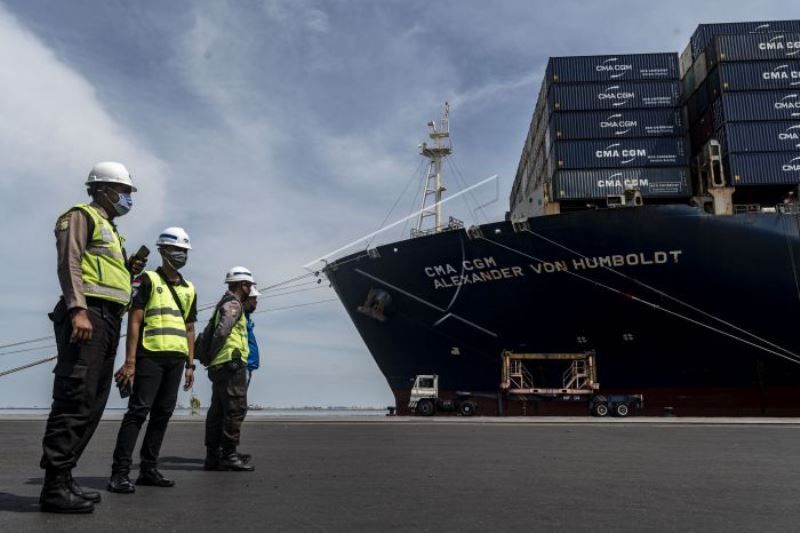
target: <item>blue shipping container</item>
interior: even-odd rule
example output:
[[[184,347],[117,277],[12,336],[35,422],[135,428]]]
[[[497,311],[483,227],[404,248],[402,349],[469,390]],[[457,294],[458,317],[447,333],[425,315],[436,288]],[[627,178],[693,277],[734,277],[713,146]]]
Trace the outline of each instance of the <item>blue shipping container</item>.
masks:
[[[726,153],[793,151],[800,155],[800,121],[792,122],[774,121],[776,122],[743,122],[727,124],[718,131],[715,136],[720,142]]]
[[[800,91],[767,91],[765,92],[736,92],[724,94],[712,104],[715,127],[719,128],[723,123],[741,121],[786,120],[800,119]]]
[[[548,85],[555,83],[603,82],[645,80],[678,80],[678,58],[677,53],[653,53],[651,54],[612,55],[555,57],[550,58],[547,65],[545,77]]]
[[[553,178],[552,190],[553,198],[559,200],[583,200],[604,198],[613,194],[623,194],[626,189],[638,189],[644,198],[679,198],[691,196],[690,176],[688,167],[673,167],[669,168],[627,168],[580,170],[563,170],[556,172]]]
[[[738,187],[760,185],[787,185],[800,184],[800,155],[789,152],[770,152],[766,153],[731,154],[724,158],[724,167],[726,178],[731,185]]]
[[[744,62],[734,63],[721,63],[708,75],[708,82],[713,96],[730,91],[785,90],[800,88],[800,60]]]
[[[692,50],[692,56],[694,60],[701,54],[710,43],[714,36],[722,34],[745,34],[760,33],[783,32],[791,32],[800,33],[800,20],[786,20],[780,21],[743,22],[735,23],[703,24],[699,25],[689,40]]]
[[[755,34],[737,35],[719,35],[714,38],[706,51],[706,57],[709,69],[714,65],[720,62],[743,61],[756,61],[794,59],[800,57],[800,33],[786,33]]]
[[[550,122],[550,131],[554,140],[577,139],[621,138],[665,136],[682,135],[685,130],[681,108],[665,109],[604,111],[596,112],[561,112],[553,113]]]
[[[571,169],[613,168],[663,166],[688,166],[688,155],[685,136],[679,137],[668,137],[637,139],[559,141],[555,142],[550,156],[553,166],[552,170]]]
[[[550,112],[563,111],[622,109],[673,108],[679,106],[680,90],[680,84],[677,80],[670,82],[624,82],[608,84],[563,85],[561,84],[553,85],[548,95],[548,108]]]

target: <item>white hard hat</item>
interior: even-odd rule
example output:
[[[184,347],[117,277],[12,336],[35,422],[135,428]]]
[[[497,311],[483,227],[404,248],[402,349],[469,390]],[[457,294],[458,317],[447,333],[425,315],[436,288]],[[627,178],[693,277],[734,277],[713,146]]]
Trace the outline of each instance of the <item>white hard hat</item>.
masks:
[[[261,293],[257,290],[256,285],[251,285],[250,293],[249,293],[248,297],[257,297],[261,295]]]
[[[168,227],[162,231],[157,240],[156,246],[168,245],[190,250],[192,249],[189,236],[183,228],[177,227]]]
[[[232,283],[242,281],[247,281],[251,283],[255,284],[254,278],[250,270],[245,267],[241,266],[235,266],[228,271],[225,278],[225,283]]]
[[[89,174],[86,184],[87,186],[96,183],[117,183],[130,186],[133,192],[137,192],[137,188],[133,186],[130,173],[126,167],[122,164],[117,162],[105,161],[107,162],[100,162],[94,165]]]

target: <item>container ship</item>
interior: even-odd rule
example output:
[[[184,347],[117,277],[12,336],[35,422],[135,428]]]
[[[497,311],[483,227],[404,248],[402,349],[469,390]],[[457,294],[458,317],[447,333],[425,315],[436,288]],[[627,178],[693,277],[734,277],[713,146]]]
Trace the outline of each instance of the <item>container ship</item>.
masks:
[[[443,398],[470,391],[482,414],[541,414],[571,412],[572,404],[505,395],[500,385],[504,353],[593,353],[595,380],[602,393],[642,395],[645,414],[800,415],[800,339],[794,329],[800,314],[800,219],[796,194],[800,180],[800,20],[699,25],[684,52],[550,58],[521,155],[505,220],[469,227],[442,216],[442,161],[451,154],[447,110],[438,124],[430,122],[430,141],[421,146],[421,154],[429,159],[421,211],[411,238],[335,259],[323,269],[394,394],[399,413],[406,411],[416,375],[437,374]],[[532,383],[558,388],[565,369],[534,359],[524,373]]]

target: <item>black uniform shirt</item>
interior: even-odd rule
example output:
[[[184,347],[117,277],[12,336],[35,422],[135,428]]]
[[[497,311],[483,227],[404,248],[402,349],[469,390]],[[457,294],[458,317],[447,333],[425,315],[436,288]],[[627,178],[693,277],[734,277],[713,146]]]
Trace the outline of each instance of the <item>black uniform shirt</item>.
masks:
[[[134,280],[131,307],[134,309],[139,309],[144,310],[149,300],[152,290],[152,284],[148,276],[143,274]],[[185,357],[185,354],[178,352],[157,352],[157,354],[143,348],[142,343],[143,336],[141,331],[139,336],[138,355],[145,356],[156,355],[160,357]],[[197,309],[196,294],[194,295],[186,322],[188,324],[193,323],[197,321]],[[156,271],[166,283],[171,283],[160,266]],[[179,284],[186,286],[187,284],[179,273],[180,279]],[[142,329],[145,327],[143,322]]]

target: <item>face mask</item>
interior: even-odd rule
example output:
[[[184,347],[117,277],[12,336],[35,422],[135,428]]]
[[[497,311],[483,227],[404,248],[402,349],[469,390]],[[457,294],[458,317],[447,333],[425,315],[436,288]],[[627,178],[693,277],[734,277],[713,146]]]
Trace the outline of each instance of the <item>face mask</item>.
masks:
[[[133,200],[131,195],[123,193],[118,193],[118,197],[117,201],[113,205],[114,209],[119,216],[122,216],[128,213],[131,209],[133,205]]]
[[[169,263],[175,270],[179,270],[187,263],[188,255],[186,251],[170,251],[168,252],[164,252],[166,258]]]

